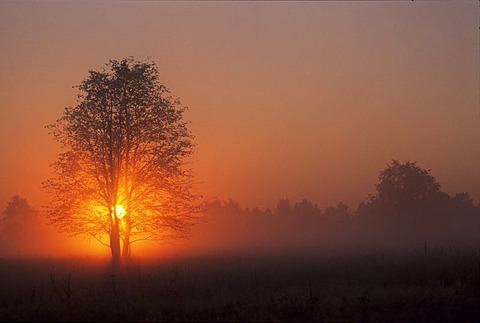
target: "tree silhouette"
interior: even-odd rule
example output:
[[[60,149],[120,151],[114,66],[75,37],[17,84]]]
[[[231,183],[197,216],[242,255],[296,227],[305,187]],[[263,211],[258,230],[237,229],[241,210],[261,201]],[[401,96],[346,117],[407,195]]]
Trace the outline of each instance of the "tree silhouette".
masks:
[[[381,237],[385,242],[408,244],[417,241],[437,243],[445,243],[457,245],[472,245],[472,240],[478,245],[478,229],[480,205],[476,207],[468,193],[458,193],[451,197],[441,190],[440,183],[430,174],[430,170],[421,168],[414,162],[407,161],[403,163],[393,160],[385,169],[380,172],[376,186],[377,193],[370,197],[368,201],[360,203],[356,212],[356,225],[365,232],[362,236]]]
[[[31,222],[36,220],[37,213],[34,208],[31,207],[28,202],[27,199],[23,198],[18,195],[14,195],[8,203],[5,209],[3,210],[2,215],[1,224],[2,222],[2,229],[4,234],[15,235],[19,229],[21,229],[26,223]]]
[[[55,140],[61,144],[62,152],[53,165],[54,176],[43,184],[50,196],[47,215],[60,230],[76,235],[86,235],[94,238],[111,249],[113,261],[118,264],[130,255],[132,243],[141,240],[159,240],[189,236],[189,230],[198,220],[197,212],[200,208],[199,196],[193,193],[194,178],[191,169],[187,168],[187,159],[192,153],[194,137],[187,128],[187,122],[183,120],[183,114],[186,109],[179,101],[171,96],[168,89],[160,82],[157,68],[154,62],[135,61],[132,57],[120,60],[110,60],[102,70],[90,71],[88,77],[81,82],[76,106],[66,108],[61,118],[47,127]]]
[[[24,255],[29,253],[42,251],[39,243],[38,242],[39,232],[43,224],[40,219],[36,210],[28,203],[27,199],[15,194],[7,204],[5,208],[1,213],[0,220],[0,254],[5,255]]]
[[[321,215],[321,211],[316,204],[314,204],[309,200],[306,197],[299,202],[296,202],[293,207],[292,210],[297,216],[307,216],[312,217]]]
[[[376,186],[377,195],[372,197],[372,201],[379,202],[384,209],[393,214],[402,215],[413,208],[417,207],[419,203],[422,203],[437,196],[440,192],[440,185],[432,175],[430,175],[430,170],[423,169],[416,165],[416,161],[401,163],[394,159],[391,164],[379,174],[379,180]]]
[[[276,208],[276,214],[283,217],[288,216],[292,214],[292,207],[290,203],[289,199],[285,198],[281,198],[277,203]]]

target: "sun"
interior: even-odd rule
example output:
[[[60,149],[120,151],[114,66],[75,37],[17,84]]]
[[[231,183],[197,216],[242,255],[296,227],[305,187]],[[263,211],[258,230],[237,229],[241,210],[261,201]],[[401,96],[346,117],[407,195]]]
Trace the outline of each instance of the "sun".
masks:
[[[125,214],[125,210],[123,206],[121,205],[117,205],[115,208],[116,214],[119,219],[122,219],[123,218]]]

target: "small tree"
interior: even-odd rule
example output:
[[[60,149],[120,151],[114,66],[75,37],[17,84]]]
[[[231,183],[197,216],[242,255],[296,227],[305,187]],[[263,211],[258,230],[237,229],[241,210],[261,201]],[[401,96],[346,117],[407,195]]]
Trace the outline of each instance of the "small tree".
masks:
[[[186,166],[187,157],[192,154],[194,136],[188,131],[183,115],[186,109],[178,100],[169,95],[169,90],[160,82],[156,65],[152,62],[135,61],[132,57],[120,61],[110,60],[105,69],[89,72],[88,77],[77,87],[80,91],[76,106],[66,108],[62,117],[47,127],[55,140],[61,144],[62,152],[53,166],[55,176],[43,184],[50,195],[51,201],[47,208],[47,216],[60,230],[69,232],[74,235],[86,235],[94,238],[111,249],[113,262],[119,263],[130,255],[132,243],[142,240],[159,240],[189,236],[189,230],[197,221],[197,213],[200,207],[199,196],[193,193],[193,174]]]
[[[379,174],[379,180],[376,186],[377,195],[372,197],[372,200],[379,202],[383,207],[387,208],[390,212],[402,214],[407,210],[418,205],[418,203],[425,201],[432,198],[440,192],[440,185],[430,173],[430,170],[423,169],[417,166],[415,161],[413,162],[408,161],[403,164],[394,159],[391,164]]]
[[[5,208],[0,215],[0,254],[3,256],[7,255],[11,256],[20,254],[24,256],[41,253],[39,252],[43,251],[39,238],[42,237],[42,230],[43,224],[37,215],[37,211],[28,203],[27,199],[15,194],[7,204]]]
[[[331,227],[335,229],[346,228],[348,223],[352,217],[348,210],[348,206],[340,201],[336,207],[330,206],[325,209],[324,216],[324,223]]]
[[[306,198],[305,198],[300,202],[296,202],[293,207],[292,209],[293,213],[299,216],[313,217],[320,216],[322,211],[318,208],[317,204],[313,204],[311,201]]]
[[[281,198],[277,203],[275,212],[276,212],[277,215],[285,217],[288,216],[292,214],[292,207],[290,203],[289,199],[285,198]]]
[[[441,191],[440,183],[430,174],[430,170],[421,168],[414,162],[407,161],[403,163],[393,160],[384,170],[380,171],[376,188],[376,194],[371,196],[368,201],[359,204],[356,214],[356,223],[363,231],[362,238],[367,236],[379,237],[383,243],[389,243],[406,245],[420,241],[424,242],[426,247],[428,241],[447,243],[465,243],[469,244],[473,241],[478,242],[479,209],[475,207],[473,201],[467,193],[458,193],[452,198],[445,192]]]
[[[26,223],[32,222],[36,222],[37,213],[34,208],[30,206],[26,198],[23,198],[18,195],[14,195],[8,203],[6,207],[3,211],[1,220],[2,228],[4,234],[15,235],[15,232],[19,230],[24,227]]]

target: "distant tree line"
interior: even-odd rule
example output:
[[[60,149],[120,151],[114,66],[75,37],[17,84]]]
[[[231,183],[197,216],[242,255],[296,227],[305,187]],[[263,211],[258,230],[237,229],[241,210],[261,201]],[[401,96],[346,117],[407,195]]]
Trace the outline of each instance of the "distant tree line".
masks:
[[[360,203],[352,212],[347,205],[341,202],[334,206],[329,206],[322,210],[318,205],[305,198],[300,201],[292,202],[286,198],[280,199],[274,208],[265,210],[242,208],[239,203],[233,200],[224,201],[214,200],[208,206],[207,217],[214,226],[205,226],[204,237],[218,237],[219,232],[224,232],[225,238],[234,244],[241,241],[241,245],[262,245],[262,240],[268,247],[279,246],[326,248],[349,248],[353,245],[368,248],[382,246],[387,248],[447,245],[456,246],[471,246],[478,247],[480,242],[480,203],[476,204],[466,191],[452,196],[441,190],[441,186],[428,170],[419,167],[416,162],[407,161],[402,163],[394,159],[384,170],[380,171],[375,194],[369,195],[367,200]]]
[[[205,213],[205,222],[193,233],[191,245],[209,249],[237,248],[241,250],[250,248],[270,250],[274,249],[283,250],[290,248],[294,251],[299,248],[326,249],[351,248],[352,246],[369,248],[382,246],[386,248],[411,247],[424,247],[442,245],[479,247],[480,237],[480,203],[475,204],[469,194],[464,192],[451,196],[441,190],[441,186],[428,170],[420,168],[416,163],[409,161],[402,163],[394,159],[384,170],[380,171],[375,194],[369,195],[367,200],[360,203],[355,210],[350,211],[348,206],[341,202],[334,206],[328,206],[323,210],[306,198],[293,203],[288,198],[281,198],[273,209],[244,208],[237,202],[231,199],[226,201],[212,200],[208,203]],[[15,195],[2,213],[0,220],[0,238],[19,239],[25,238],[21,228],[31,227],[28,223],[39,223],[37,213],[24,198]]]

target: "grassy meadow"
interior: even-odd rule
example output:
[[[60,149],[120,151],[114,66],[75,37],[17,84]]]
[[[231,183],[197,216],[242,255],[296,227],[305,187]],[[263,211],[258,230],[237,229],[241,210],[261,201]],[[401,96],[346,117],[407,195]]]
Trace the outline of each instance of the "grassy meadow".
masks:
[[[439,249],[395,253],[291,254],[262,255],[244,254],[224,254],[132,261],[121,274],[114,274],[104,260],[87,258],[53,259],[4,259],[0,261],[0,320],[7,321],[34,320],[51,321],[390,321],[449,321],[478,322],[480,318],[480,267],[478,250]]]

